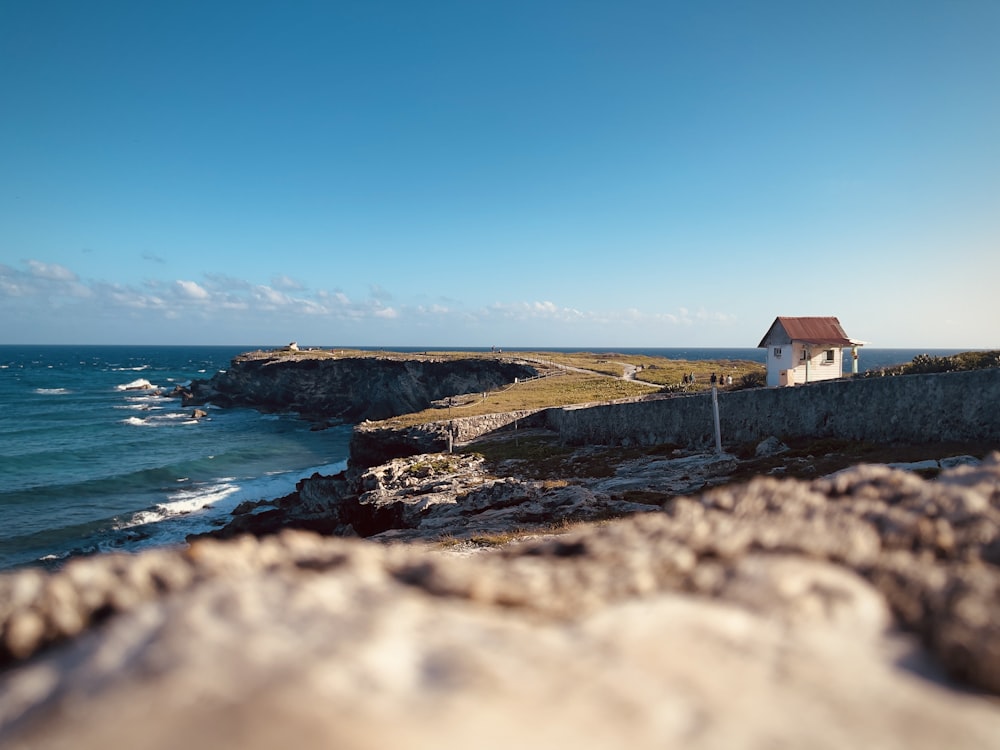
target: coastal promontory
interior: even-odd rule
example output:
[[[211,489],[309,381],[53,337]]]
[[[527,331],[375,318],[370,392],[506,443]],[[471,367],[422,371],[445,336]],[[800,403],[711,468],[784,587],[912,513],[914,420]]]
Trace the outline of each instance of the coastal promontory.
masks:
[[[277,351],[273,352],[252,352],[235,358],[229,368],[207,380],[194,380],[185,396],[185,404],[213,403],[220,406],[249,406],[265,411],[296,412],[308,419],[353,422],[376,420],[426,409],[436,400],[462,394],[487,391],[512,382],[534,376],[538,372],[530,363],[499,357],[451,357],[381,353],[344,353],[316,351]]]

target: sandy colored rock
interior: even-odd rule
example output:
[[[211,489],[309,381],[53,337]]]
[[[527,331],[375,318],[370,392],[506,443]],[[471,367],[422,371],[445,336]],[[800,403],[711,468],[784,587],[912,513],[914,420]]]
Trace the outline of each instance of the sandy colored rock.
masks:
[[[189,549],[76,560],[57,573],[24,572],[0,576],[0,642],[6,666],[0,676],[0,746],[14,748],[269,748],[277,746],[365,748],[518,747],[762,748],[767,747],[987,748],[1000,746],[1000,710],[988,691],[1000,694],[999,572],[993,560],[1000,495],[1000,457],[995,454],[979,466],[950,469],[934,482],[884,467],[862,467],[811,483],[763,479],[671,501],[661,510],[470,556],[451,555],[446,548],[328,538],[304,532],[196,543]]]

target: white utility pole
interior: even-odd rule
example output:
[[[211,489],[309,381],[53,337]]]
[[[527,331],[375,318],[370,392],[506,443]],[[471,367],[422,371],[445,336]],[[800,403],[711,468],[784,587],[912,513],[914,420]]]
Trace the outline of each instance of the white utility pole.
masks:
[[[716,384],[712,384],[712,390],[711,390],[713,410],[714,419],[715,441],[716,453],[722,454],[721,433],[719,411],[717,392],[717,388]]]

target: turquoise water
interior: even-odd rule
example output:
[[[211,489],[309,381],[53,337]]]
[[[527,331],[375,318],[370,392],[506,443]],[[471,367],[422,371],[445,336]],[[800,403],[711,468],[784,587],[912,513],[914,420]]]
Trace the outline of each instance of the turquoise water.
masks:
[[[297,480],[316,471],[329,475],[344,468],[351,429],[347,426],[316,432],[292,415],[264,415],[250,409],[208,409],[209,417],[195,420],[178,400],[155,396],[148,390],[129,390],[128,385],[143,379],[165,392],[194,378],[209,378],[238,354],[256,347],[0,346],[0,569],[31,564],[55,564],[71,555],[183,543],[185,535],[217,527],[240,501],[277,498],[292,491]],[[687,359],[764,359],[762,349],[616,349],[598,346],[587,351],[615,351]],[[918,353],[947,354],[958,350],[875,350],[861,350],[861,370],[909,361]],[[412,347],[394,350],[423,351],[434,348]]]
[[[70,555],[182,543],[187,534],[211,529],[241,501],[280,497],[292,491],[297,480],[316,471],[333,474],[346,464],[350,427],[311,432],[308,424],[290,415],[264,415],[249,409],[208,409],[208,417],[195,420],[178,399],[157,397],[149,390],[129,390],[128,385],[144,379],[165,393],[193,378],[206,378],[227,367],[232,357],[250,347],[20,347],[0,346],[0,569],[32,563],[52,563]]]

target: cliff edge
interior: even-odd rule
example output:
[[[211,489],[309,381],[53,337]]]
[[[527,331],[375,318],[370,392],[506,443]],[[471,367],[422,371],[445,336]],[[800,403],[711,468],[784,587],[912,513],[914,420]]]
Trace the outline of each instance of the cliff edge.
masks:
[[[266,411],[298,412],[303,418],[319,422],[334,420],[349,422],[384,419],[429,408],[433,402],[447,397],[487,391],[537,374],[536,368],[529,364],[499,357],[453,358],[435,358],[412,356],[404,358],[370,356],[322,357],[276,352],[269,355],[256,357],[244,356],[235,358],[228,370],[218,373],[209,380],[195,380],[184,395],[184,404],[196,405],[210,402],[220,406],[247,406]]]

